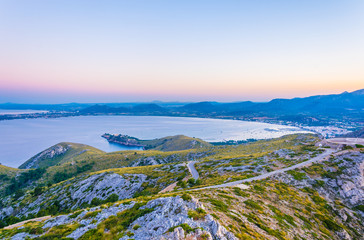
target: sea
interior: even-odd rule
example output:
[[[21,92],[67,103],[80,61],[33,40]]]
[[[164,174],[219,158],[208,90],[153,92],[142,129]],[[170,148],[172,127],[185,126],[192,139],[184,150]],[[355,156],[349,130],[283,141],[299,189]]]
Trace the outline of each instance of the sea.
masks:
[[[262,139],[276,138],[284,135],[296,133],[307,133],[307,131],[294,127],[265,123],[235,120],[230,120],[203,118],[177,117],[147,116],[78,116],[74,117],[52,118],[21,119],[0,121],[0,163],[7,166],[13,167],[17,167],[30,158],[40,152],[60,142],[70,142],[86,144],[107,152],[135,149],[138,148],[125,147],[110,143],[100,136],[105,133],[124,134],[142,139],[151,139],[182,134],[187,136],[194,137],[210,142],[215,142],[231,140]]]

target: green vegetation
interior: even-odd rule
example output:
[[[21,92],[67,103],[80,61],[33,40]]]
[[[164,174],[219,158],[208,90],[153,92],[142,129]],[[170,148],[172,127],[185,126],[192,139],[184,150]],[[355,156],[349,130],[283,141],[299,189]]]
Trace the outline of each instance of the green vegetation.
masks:
[[[257,202],[254,201],[250,199],[247,200],[243,202],[245,203],[247,207],[257,210],[263,211],[264,208]]]
[[[79,239],[113,239],[120,238],[126,231],[129,226],[133,222],[138,218],[154,210],[147,208],[141,209],[141,207],[145,205],[142,203],[137,203],[131,208],[123,211],[119,213],[115,216],[111,216],[98,225],[96,229],[90,230]]]
[[[175,228],[179,227],[183,227],[181,228],[187,233],[189,233],[195,231],[195,229],[191,228],[188,224],[184,223],[181,224],[173,227],[172,227],[167,231],[172,232],[173,232]]]
[[[177,151],[196,148],[210,148],[211,144],[202,140],[197,138],[193,138],[182,135],[177,135],[175,136],[171,136],[158,139],[150,140],[141,140],[140,142],[147,147],[144,148],[147,149],[151,149],[163,151]]]
[[[48,168],[48,167],[76,161],[82,160],[88,157],[97,154],[101,154],[105,152],[87,145],[67,142],[62,142],[51,147],[38,154],[30,159],[24,163],[18,168],[23,169],[31,162],[36,161],[36,168]],[[49,151],[56,148],[61,148],[67,150],[63,153],[58,155],[53,156],[53,154],[48,154],[40,155]]]
[[[102,200],[96,197],[97,198],[92,199],[90,204],[89,205],[90,207],[95,206],[101,205],[102,204],[111,203],[115,202],[119,200],[119,196],[117,194],[113,193],[104,200]]]
[[[305,173],[300,172],[293,170],[287,171],[287,173],[291,175],[292,175],[295,180],[299,180],[300,181],[307,178]]]
[[[16,192],[22,188],[24,188],[29,182],[33,182],[41,178],[45,172],[47,170],[43,169],[34,169],[36,170],[31,170],[22,172],[17,176],[12,178],[10,181],[10,185],[6,187],[5,192],[6,195],[12,194],[12,193]]]
[[[106,153],[90,150],[72,158],[63,159],[67,154],[62,155],[53,166],[29,170],[2,172],[0,167],[0,183],[4,183],[3,191],[11,187],[17,190],[3,204],[21,207],[29,205],[37,199],[48,199],[40,203],[40,211],[26,216],[19,214],[20,217],[10,216],[1,220],[0,227],[39,216],[69,213],[69,218],[76,221],[82,219],[97,225],[95,229],[88,230],[80,239],[119,239],[123,237],[135,239],[144,227],[142,221],[134,221],[154,210],[144,207],[148,201],[162,197],[180,196],[188,207],[187,211],[177,209],[176,213],[187,213],[188,221],[202,222],[210,219],[205,216],[209,214],[239,239],[264,239],[273,238],[282,240],[295,239],[336,239],[336,232],[345,230],[353,239],[359,239],[364,227],[356,213],[351,211],[343,200],[329,201],[319,193],[330,185],[324,183],[346,172],[342,161],[352,164],[358,163],[355,157],[349,155],[339,158],[332,157],[328,160],[297,170],[287,171],[297,181],[291,181],[287,184],[277,180],[269,179],[247,183],[249,188],[229,187],[218,189],[192,190],[193,187],[199,188],[208,185],[243,179],[294,164],[321,153],[313,144],[318,139],[311,135],[290,135],[278,139],[259,141],[244,145],[224,145],[180,151],[164,152],[152,150],[142,151],[129,151]],[[112,188],[107,186],[105,190],[97,192],[93,186],[81,188],[75,183],[91,178],[96,174],[101,175],[100,180],[112,173],[118,174],[131,183],[140,183],[141,187],[131,199],[120,200],[118,194],[110,192]],[[0,239],[7,239],[19,232],[26,232],[32,234],[44,234],[37,239],[63,239],[76,229],[83,226],[78,223],[61,225],[46,229],[41,228],[44,223],[32,222],[19,229],[0,230]],[[81,189],[85,195],[90,191],[98,193],[91,203],[78,204],[76,208],[71,208],[76,201],[71,198],[69,193]],[[114,204],[130,204],[129,208],[98,222],[98,213]],[[198,158],[197,166],[201,179],[186,178],[189,174],[186,166],[181,162]],[[195,232],[198,228],[193,228],[185,222],[167,230],[166,234],[180,227],[187,233]],[[177,189],[168,193],[159,193],[163,188],[177,181]],[[192,198],[202,203],[204,207],[196,208],[192,207]],[[56,198],[59,191],[68,196],[63,202]],[[301,181],[305,181],[306,187],[293,187]],[[363,205],[358,205],[351,210],[364,211]],[[133,174],[144,174],[142,183],[137,177]],[[342,214],[353,212],[344,221]],[[198,239],[208,239],[208,234],[204,234]],[[159,165],[131,166],[149,164],[161,163]]]
[[[184,200],[187,201],[193,200],[192,199],[191,195],[187,194],[188,193],[183,193],[184,194],[180,197]]]
[[[182,135],[171,136],[150,140],[141,140],[137,138],[126,135],[116,134],[105,134],[101,135],[110,142],[123,145],[142,146],[147,150],[151,150],[151,149],[155,150],[164,151],[177,151],[189,149],[202,148],[208,148],[212,146],[211,144],[202,140],[197,138],[193,138]]]
[[[188,213],[188,217],[193,218],[195,220],[199,220],[203,219],[206,215],[207,214],[205,210],[201,208],[197,208],[196,210],[189,210]]]

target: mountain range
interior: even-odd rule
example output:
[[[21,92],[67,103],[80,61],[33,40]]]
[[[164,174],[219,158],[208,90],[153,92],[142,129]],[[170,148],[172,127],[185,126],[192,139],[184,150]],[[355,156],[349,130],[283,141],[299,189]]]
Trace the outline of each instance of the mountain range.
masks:
[[[229,103],[209,102],[203,102],[193,103],[177,106],[162,106],[155,103],[143,104],[137,104],[133,106],[125,107],[113,107],[108,104],[98,104],[81,109],[79,113],[83,115],[96,114],[111,114],[154,115],[181,116],[214,117],[225,117],[229,118],[243,117],[247,118],[262,117],[266,117],[275,118],[281,120],[289,120],[297,122],[301,122],[310,123],[315,122],[327,124],[328,120],[332,118],[361,120],[364,119],[364,89],[351,92],[345,92],[340,94],[322,95],[301,98],[285,99],[276,99],[263,103],[257,103],[249,101]]]

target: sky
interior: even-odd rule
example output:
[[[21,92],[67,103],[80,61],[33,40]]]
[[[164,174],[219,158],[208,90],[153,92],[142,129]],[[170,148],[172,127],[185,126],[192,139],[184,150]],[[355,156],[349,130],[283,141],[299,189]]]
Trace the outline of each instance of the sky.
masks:
[[[352,91],[364,88],[364,0],[307,0],[303,1],[281,0],[229,0],[225,1],[203,0],[164,1],[160,0],[118,0],[113,1],[75,0],[50,1],[46,0],[0,0],[0,102],[37,103],[89,102],[174,101],[267,101],[274,98],[287,98]]]

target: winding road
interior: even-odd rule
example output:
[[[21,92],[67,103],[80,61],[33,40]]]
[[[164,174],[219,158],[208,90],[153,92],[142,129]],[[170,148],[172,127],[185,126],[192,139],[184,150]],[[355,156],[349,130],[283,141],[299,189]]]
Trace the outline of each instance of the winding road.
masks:
[[[331,154],[335,152],[335,150],[331,149],[325,149],[325,152],[307,161],[299,163],[289,167],[277,170],[270,172],[254,177],[242,180],[230,182],[222,184],[209,186],[200,188],[192,189],[190,189],[190,191],[195,190],[199,190],[215,188],[219,188],[235,186],[240,184],[257,180],[261,180],[272,176],[278,174],[283,173],[287,171],[295,169],[309,166],[313,163],[318,162],[325,160]],[[194,167],[194,162],[190,162],[187,166],[191,173],[195,171],[198,177],[198,175],[197,171]]]
[[[194,168],[194,164],[198,161],[191,161],[189,162],[188,162],[187,166],[193,178],[196,180],[199,178],[199,175],[195,167]]]

